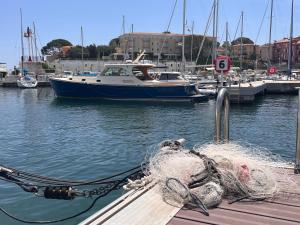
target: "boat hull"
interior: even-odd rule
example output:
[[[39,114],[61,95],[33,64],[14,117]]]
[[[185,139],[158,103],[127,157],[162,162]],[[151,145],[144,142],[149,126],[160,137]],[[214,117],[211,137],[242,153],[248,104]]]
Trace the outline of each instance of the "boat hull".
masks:
[[[203,101],[207,100],[206,96],[200,95],[197,91],[194,85],[181,86],[183,85],[155,86],[121,85],[97,84],[98,83],[71,82],[66,80],[54,79],[50,80],[51,85],[55,92],[58,97],[71,98],[94,99],[126,100],[145,101],[145,100],[154,101],[189,101],[196,102]]]
[[[17,80],[17,86],[20,88],[35,88],[37,87],[37,83],[36,79],[35,79],[31,77],[27,78],[23,77]]]

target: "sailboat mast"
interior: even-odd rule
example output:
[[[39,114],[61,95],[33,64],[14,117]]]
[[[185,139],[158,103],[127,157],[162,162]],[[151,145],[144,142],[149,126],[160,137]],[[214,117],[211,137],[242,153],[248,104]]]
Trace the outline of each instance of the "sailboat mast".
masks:
[[[33,38],[31,28],[30,31],[30,38],[29,36],[31,45],[31,51],[32,61],[35,61],[34,57],[35,59],[34,55],[34,51]]]
[[[132,63],[134,60],[134,39],[133,34],[134,30],[134,26],[135,25],[131,24],[131,31],[132,45],[132,49],[131,47],[132,53]]]
[[[213,7],[213,36],[212,51],[212,64],[214,64],[214,62],[216,54],[216,36],[215,31],[216,25],[215,27],[216,21],[216,0],[214,0]],[[214,73],[214,69],[212,72]]]
[[[37,42],[36,41],[37,37],[36,39],[36,31],[35,24],[33,21],[33,26],[34,32],[33,30],[34,34],[34,38],[35,52],[35,59],[37,62],[38,60],[39,62],[38,57]]]
[[[215,37],[216,35],[215,48],[216,48],[215,51],[215,58],[217,57],[218,53],[217,48],[218,50],[218,25],[219,9],[219,0],[216,0],[216,13],[215,17],[216,15],[215,24]]]
[[[24,49],[23,34],[23,24],[22,15],[22,11],[20,7],[21,26],[21,47],[22,51],[21,60],[21,70],[23,74],[24,62]]]
[[[288,71],[290,77],[292,73],[292,50],[293,34],[293,22],[294,6],[294,0],[292,0],[291,12],[291,16],[290,33],[289,47],[288,62]]]
[[[186,15],[186,0],[184,0],[183,3],[183,24],[182,39],[182,71],[186,70],[185,69],[185,31]]]
[[[125,17],[123,14],[122,19],[122,35],[126,34],[125,33]]]
[[[28,61],[30,61],[32,60],[31,56],[31,52],[30,37],[30,31],[28,26],[27,28],[27,34],[26,38],[27,36],[28,46],[28,55],[29,53],[28,58],[29,56]]]
[[[194,35],[194,21],[192,22],[191,35],[192,35],[191,40],[191,64],[193,61],[193,49]]]
[[[225,49],[225,55],[228,56],[228,22],[226,22],[226,37],[225,44],[226,42]]]
[[[270,19],[269,34],[269,46],[268,53],[269,63],[269,67],[271,64],[271,50],[272,50],[271,46],[272,30],[272,26],[273,10],[273,0],[271,0],[271,6],[270,15]]]
[[[244,13],[242,10],[241,17],[241,31],[240,46],[240,68],[242,71],[243,63],[243,23],[244,17]]]
[[[83,46],[83,29],[81,25],[81,45],[82,49],[81,53],[82,65],[82,73],[84,71],[84,67],[83,54],[84,51]]]

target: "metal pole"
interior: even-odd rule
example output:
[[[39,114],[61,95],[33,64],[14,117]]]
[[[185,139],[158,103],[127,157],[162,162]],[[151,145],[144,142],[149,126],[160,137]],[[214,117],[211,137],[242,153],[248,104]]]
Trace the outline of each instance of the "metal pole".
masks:
[[[269,66],[271,66],[271,46],[272,30],[272,25],[273,9],[273,0],[271,0],[271,5],[270,18],[269,33],[269,47],[268,45],[269,49],[268,50]]]
[[[228,22],[226,22],[226,37],[225,44],[226,42],[225,49],[225,55],[228,56]]]
[[[221,74],[221,87],[225,86],[223,84],[223,77],[224,73],[222,69]]]
[[[185,33],[186,17],[185,13],[186,15],[186,0],[184,0],[183,3],[183,24],[182,39],[182,72],[184,72],[185,68]]]
[[[81,51],[82,49],[81,53],[82,67],[82,74],[84,70],[84,65],[83,56],[84,52],[83,41],[83,29],[81,25]]]
[[[215,122],[215,140],[217,144],[221,142],[221,110],[224,102],[224,140],[226,143],[229,142],[229,116],[230,108],[229,93],[227,89],[225,88],[223,88],[219,91],[216,103]]]
[[[295,166],[294,170],[295,174],[300,174],[300,88],[298,88],[298,105],[297,122],[297,129],[296,146],[296,153],[295,162]]]
[[[294,0],[292,0],[291,12],[291,16],[290,33],[289,47],[288,56],[288,74],[290,78],[292,74],[292,66],[291,68],[292,62],[292,50],[293,34],[293,18],[294,4]]]
[[[191,42],[191,64],[193,61],[193,42],[194,36],[193,38],[194,34],[194,21],[192,22],[191,35],[192,33]]]
[[[132,63],[134,60],[134,44],[133,31],[134,27],[133,29],[133,24],[131,24],[131,30],[132,44]]]
[[[244,13],[242,10],[241,17],[241,31],[240,46],[240,69],[242,72],[243,62],[243,23],[244,17]]]
[[[34,32],[33,30],[34,34],[34,40],[35,50],[35,54],[36,60],[34,61],[40,61],[40,59],[38,59],[38,53],[36,39],[36,31],[35,24],[33,21],[33,26]]]
[[[23,76],[24,62],[24,45],[23,34],[24,36],[23,31],[23,26],[22,11],[20,7],[21,26],[21,47],[22,51],[21,62],[21,72]]]

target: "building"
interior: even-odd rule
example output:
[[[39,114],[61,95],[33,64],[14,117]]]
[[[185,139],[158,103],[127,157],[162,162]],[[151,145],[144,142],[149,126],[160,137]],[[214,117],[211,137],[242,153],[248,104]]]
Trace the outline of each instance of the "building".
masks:
[[[273,61],[280,64],[289,62],[288,61],[289,49],[289,45],[290,39],[288,38],[283,38],[282,40],[276,41],[274,42],[273,47]],[[291,63],[294,64],[300,63],[300,37],[295,37],[297,38],[293,38],[292,43],[292,58]]]
[[[269,45],[271,44],[263,44],[265,45],[258,46],[256,50],[257,59],[261,61],[268,62],[271,60],[273,60],[273,44]]]
[[[241,46],[242,48],[242,55],[244,59],[254,59],[256,54],[256,50],[258,46],[254,44],[242,44],[242,47],[241,44],[231,45],[232,56],[235,57],[240,58],[241,56]]]
[[[132,58],[132,53],[134,56],[138,53],[144,50],[146,54],[148,54],[150,59],[157,58],[171,60],[181,60],[182,56],[182,34],[177,34],[168,32],[160,33],[136,32],[131,33],[122,34],[119,38],[120,44],[120,48],[124,54],[130,55]],[[185,44],[185,54],[186,58],[190,58],[191,52],[191,39],[198,39],[203,37],[200,35],[192,35],[188,34],[185,36],[186,40]],[[211,39],[211,36],[206,38]]]
[[[6,76],[8,72],[7,65],[6,63],[1,63],[0,61],[0,80]]]

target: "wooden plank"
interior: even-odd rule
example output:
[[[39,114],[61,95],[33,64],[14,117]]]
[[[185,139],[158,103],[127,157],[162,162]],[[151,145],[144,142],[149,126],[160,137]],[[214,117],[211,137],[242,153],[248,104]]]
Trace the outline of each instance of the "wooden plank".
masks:
[[[128,192],[105,207],[89,217],[80,223],[79,225],[89,225],[93,223],[100,218],[101,218],[105,216],[105,218],[109,218],[111,216],[116,212],[127,204],[129,204],[133,201],[139,197],[140,197],[146,192],[154,186],[147,186],[149,187],[139,190],[133,190]]]
[[[294,206],[284,205],[280,204],[276,204],[268,202],[242,202],[231,204],[229,204],[225,202],[223,202],[218,208],[222,209],[233,210],[232,211],[248,213],[250,214],[262,216],[278,218],[285,220],[289,220],[299,222],[300,224],[300,207]]]
[[[206,224],[214,224],[231,225],[235,225],[235,224],[239,225],[243,224],[244,225],[265,225],[269,224],[276,225],[294,225],[299,224],[298,222],[290,221],[269,217],[256,215],[243,212],[234,211],[220,208],[216,208],[209,211],[211,216],[204,216],[200,211],[196,210],[180,210],[175,216],[176,219],[180,218],[182,221],[181,225],[186,225],[188,220],[189,224],[193,224],[190,221],[194,221]],[[172,220],[167,224],[172,224],[174,220]]]
[[[211,224],[213,223],[209,223],[201,222],[188,219],[190,220],[188,220],[184,218],[175,217],[167,224],[170,225],[184,225],[182,224],[187,225],[204,225]]]
[[[113,225],[120,224],[141,225],[139,224],[148,225],[162,225],[167,223],[180,209],[180,208],[172,206],[164,202],[158,190],[158,186],[157,186],[145,193],[142,198],[139,198],[124,208],[112,217],[103,223],[96,223],[94,224]]]
[[[284,204],[297,207],[300,207],[300,194],[283,193],[279,193],[279,195],[271,199],[264,200],[266,201],[264,202],[268,202],[278,204]]]
[[[125,224],[136,225],[144,224],[142,225],[160,225],[165,224],[181,209],[168,204],[163,201],[159,192],[158,191],[159,186],[155,186],[146,188],[137,192],[128,194],[123,198],[118,199],[100,211],[90,217],[81,223],[79,225],[96,225],[100,224],[107,225],[115,225],[119,224],[121,225]]]

